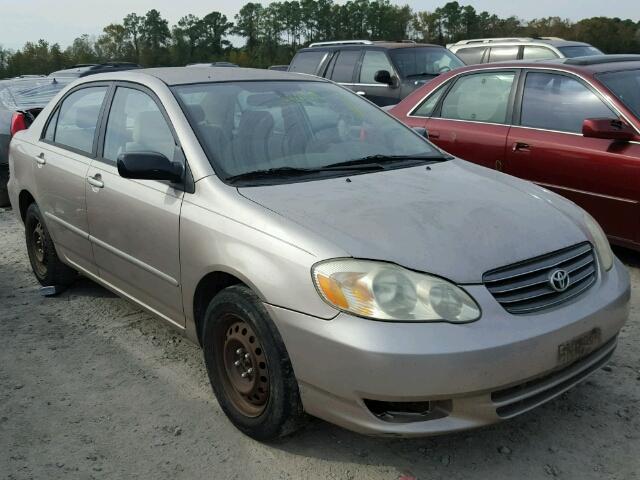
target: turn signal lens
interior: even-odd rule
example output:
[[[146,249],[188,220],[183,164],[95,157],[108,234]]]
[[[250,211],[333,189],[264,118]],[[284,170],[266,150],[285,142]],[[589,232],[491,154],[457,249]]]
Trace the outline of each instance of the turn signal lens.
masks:
[[[389,263],[351,259],[337,259],[318,263],[312,269],[313,279],[319,293],[326,302],[337,308],[362,317],[383,320],[468,322],[480,318],[480,310],[476,303],[466,292],[456,285],[438,277],[414,272]]]

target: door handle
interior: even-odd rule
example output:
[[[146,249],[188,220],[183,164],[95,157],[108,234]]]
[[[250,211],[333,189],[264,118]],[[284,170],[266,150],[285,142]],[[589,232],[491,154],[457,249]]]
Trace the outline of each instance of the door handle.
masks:
[[[362,91],[356,91],[355,93],[360,96],[365,96],[366,94],[366,92]]]
[[[98,188],[103,188],[104,184],[102,180],[101,174],[97,173],[99,174],[95,174],[92,178],[91,176],[87,177],[87,182],[92,186]]]
[[[520,142],[515,142],[512,148],[513,152],[523,151],[527,151],[530,149],[530,145],[526,143]]]
[[[36,161],[38,165],[44,165],[46,164],[46,160],[43,151],[36,156]]]
[[[440,133],[441,132],[437,131],[428,130],[428,138],[431,139],[435,139],[440,138]]]

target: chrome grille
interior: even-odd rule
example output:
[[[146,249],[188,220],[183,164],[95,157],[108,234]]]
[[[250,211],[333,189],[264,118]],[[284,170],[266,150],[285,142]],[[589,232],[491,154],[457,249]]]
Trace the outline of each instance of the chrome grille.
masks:
[[[577,296],[588,289],[595,282],[597,275],[597,265],[591,243],[586,242],[508,266],[490,271],[483,275],[483,282],[495,299],[509,312],[515,314],[526,314],[550,308]],[[550,276],[556,269],[564,270],[569,276],[569,285],[563,292],[553,289],[549,280]]]

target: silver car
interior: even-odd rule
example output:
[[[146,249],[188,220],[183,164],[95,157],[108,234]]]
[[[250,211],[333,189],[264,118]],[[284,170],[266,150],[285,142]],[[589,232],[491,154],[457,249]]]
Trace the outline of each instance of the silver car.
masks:
[[[418,436],[477,427],[510,418],[534,408],[576,385],[610,359],[627,314],[630,291],[627,271],[614,256],[598,224],[574,204],[532,184],[449,156],[366,100],[322,78],[266,70],[197,68],[165,68],[96,75],[73,83],[45,108],[29,129],[16,134],[10,146],[10,199],[25,225],[27,249],[34,273],[42,285],[65,287],[80,273],[153,313],[202,346],[213,390],[230,420],[245,434],[263,440],[293,432],[307,413],[365,434]]]

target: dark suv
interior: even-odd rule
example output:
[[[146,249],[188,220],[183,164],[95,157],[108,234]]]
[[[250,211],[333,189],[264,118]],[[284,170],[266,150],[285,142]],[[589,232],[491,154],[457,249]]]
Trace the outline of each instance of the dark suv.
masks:
[[[309,47],[299,50],[289,66],[289,72],[310,74],[328,78],[355,91],[380,106],[396,104],[414,90],[442,73],[464,65],[454,54],[441,46],[408,42],[376,42],[365,40],[350,40],[312,43]]]

